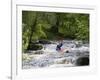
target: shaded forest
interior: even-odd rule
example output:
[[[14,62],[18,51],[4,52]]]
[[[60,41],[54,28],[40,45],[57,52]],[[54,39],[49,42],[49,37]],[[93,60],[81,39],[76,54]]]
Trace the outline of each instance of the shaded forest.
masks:
[[[65,40],[69,39],[74,40],[80,40],[89,41],[89,14],[75,13],[67,13],[45,12],[29,11],[22,11],[22,45],[23,51],[29,49],[31,44],[32,43],[36,42],[38,40],[57,40],[61,39]]]

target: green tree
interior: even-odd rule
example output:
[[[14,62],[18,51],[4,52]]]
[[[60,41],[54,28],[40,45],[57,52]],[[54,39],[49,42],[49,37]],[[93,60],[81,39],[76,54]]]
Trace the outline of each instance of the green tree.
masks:
[[[70,39],[85,40],[89,41],[89,14],[73,13],[66,13],[46,12],[30,11],[22,11],[22,39],[23,51],[27,50],[28,49],[29,49],[31,43],[38,40],[42,39],[53,40],[59,38],[57,37],[61,37],[65,39]]]

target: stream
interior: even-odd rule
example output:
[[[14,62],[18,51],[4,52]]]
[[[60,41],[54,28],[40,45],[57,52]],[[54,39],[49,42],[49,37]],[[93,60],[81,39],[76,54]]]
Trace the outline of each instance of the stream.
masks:
[[[43,45],[43,49],[41,50],[32,51],[25,53],[23,53],[23,54],[22,58],[23,56],[22,67],[24,69],[38,68],[53,67],[72,67],[77,65],[75,64],[77,59],[81,57],[86,57],[88,56],[89,58],[89,43],[80,41],[70,40],[63,40],[63,44],[64,43],[62,47],[61,46],[61,51],[57,51],[56,48],[56,47],[59,42],[57,41],[52,41],[52,44],[45,44]]]

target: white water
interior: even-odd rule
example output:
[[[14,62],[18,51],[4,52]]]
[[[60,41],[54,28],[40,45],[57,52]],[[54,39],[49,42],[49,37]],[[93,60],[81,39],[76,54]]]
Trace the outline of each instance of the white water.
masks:
[[[74,65],[75,61],[78,57],[85,56],[89,55],[89,44],[84,44],[80,43],[77,41],[70,41],[66,40],[65,39],[64,44],[62,47],[62,51],[58,52],[60,51],[56,51],[56,47],[58,43],[57,41],[55,44],[48,44],[44,45],[44,47],[41,51],[44,53],[42,54],[38,54],[30,53],[32,54],[28,53],[27,54],[32,57],[31,58],[30,60],[23,61],[23,67],[24,69],[28,68],[28,69],[32,68],[47,67],[61,67],[72,66],[76,66]],[[67,50],[70,52],[66,53],[66,51]],[[77,48],[77,45],[81,45],[79,46]]]

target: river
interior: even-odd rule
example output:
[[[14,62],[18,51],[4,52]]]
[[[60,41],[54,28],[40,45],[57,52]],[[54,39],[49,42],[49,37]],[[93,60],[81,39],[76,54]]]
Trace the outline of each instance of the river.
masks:
[[[51,41],[54,43],[50,44],[47,44],[43,45],[43,49],[42,50],[32,51],[29,53],[23,53],[23,56],[22,57],[24,58],[22,62],[22,68],[25,69],[38,68],[53,67],[69,67],[76,66],[76,64],[75,64],[77,59],[80,57],[85,57],[89,56],[89,43],[80,41],[72,40],[63,40],[63,44],[64,43],[62,47],[61,51],[58,51],[57,52],[56,47],[59,42],[57,41]]]

